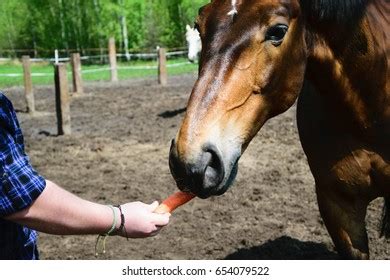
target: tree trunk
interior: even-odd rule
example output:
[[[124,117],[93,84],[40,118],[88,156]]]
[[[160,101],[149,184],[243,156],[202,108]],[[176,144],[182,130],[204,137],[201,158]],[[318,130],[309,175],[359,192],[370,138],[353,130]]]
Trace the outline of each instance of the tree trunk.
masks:
[[[126,58],[129,62],[130,58],[129,49],[128,42],[129,44],[128,36],[127,23],[124,4],[123,0],[118,0],[118,3],[121,9],[120,22],[122,37],[123,46],[125,53]]]
[[[105,53],[104,50],[105,42],[103,36],[101,35],[100,16],[100,4],[99,0],[93,0],[94,9],[96,17],[97,26],[98,30],[98,37],[100,53],[100,63],[103,64],[104,62],[104,57]]]
[[[64,13],[65,9],[63,4],[63,0],[58,0],[59,12],[60,16],[61,34],[62,41],[63,45],[68,52],[69,46],[67,40],[68,39],[66,35],[65,24],[65,18]]]

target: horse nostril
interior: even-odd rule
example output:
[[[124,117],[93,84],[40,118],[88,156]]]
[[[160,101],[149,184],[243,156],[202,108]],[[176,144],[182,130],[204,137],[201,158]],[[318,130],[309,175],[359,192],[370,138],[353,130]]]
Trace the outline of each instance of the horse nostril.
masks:
[[[218,150],[214,145],[208,145],[204,148],[205,152],[205,157],[207,161],[206,162],[204,172],[203,187],[206,188],[210,188],[217,187],[222,181],[224,177],[224,168],[222,158],[219,151]]]
[[[211,145],[207,145],[202,148],[194,159],[190,159],[188,160],[179,156],[177,152],[177,143],[172,140],[170,152],[169,163],[170,170],[179,188],[183,190],[189,190],[201,197],[207,197],[213,194],[217,190],[224,178],[225,172],[221,154],[215,146]]]
[[[222,166],[222,161],[218,152],[212,149],[209,149],[207,152],[211,154],[211,159],[209,163],[209,167],[210,167],[217,170],[221,170]]]

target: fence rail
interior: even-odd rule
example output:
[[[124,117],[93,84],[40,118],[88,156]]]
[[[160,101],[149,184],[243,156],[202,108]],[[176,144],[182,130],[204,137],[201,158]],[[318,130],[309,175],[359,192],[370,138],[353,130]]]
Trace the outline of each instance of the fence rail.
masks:
[[[158,69],[158,65],[151,65],[149,66],[118,66],[117,69],[120,70],[156,70]],[[109,71],[111,70],[111,67],[101,67],[103,68],[81,70],[82,75],[83,74],[87,74],[100,72]],[[11,73],[3,74],[5,73],[0,73],[0,77],[22,77],[25,75],[22,73]],[[178,63],[168,64],[166,66],[167,68],[171,68],[180,67],[184,65],[189,65],[192,63],[188,62],[180,62],[182,63]],[[46,77],[53,76],[53,73],[31,73],[32,78],[33,77]],[[72,71],[67,71],[69,75],[70,73],[71,75]]]
[[[153,58],[157,58],[158,56],[157,52],[154,53],[129,53],[128,55],[123,53],[116,54],[117,59],[118,58],[129,58],[130,60],[133,58],[139,58],[144,59],[149,58],[149,59]],[[81,60],[100,59],[108,59],[110,55],[103,54],[105,55],[96,55],[80,56]],[[31,63],[32,62],[56,62],[56,58],[30,58]],[[185,55],[189,52],[187,51],[173,51],[171,52],[167,52],[166,55],[168,57],[172,57],[176,56]],[[58,58],[58,62],[68,62],[70,61],[70,57],[61,57],[63,58]],[[13,61],[16,59],[12,58],[0,58],[1,63],[2,62]]]
[[[158,50],[154,52],[140,52],[138,53],[132,52],[128,54],[123,53],[119,53],[115,54],[115,58],[125,58],[129,60],[136,58],[139,59],[156,59],[157,61],[156,65],[136,66],[110,66],[93,69],[88,69],[80,70],[81,74],[86,74],[116,70],[158,70],[159,67],[158,62],[160,59]],[[58,57],[56,58],[30,58],[29,61],[33,63],[37,63],[42,62],[56,64],[54,63],[70,62],[72,57]],[[109,54],[102,54],[98,55],[92,55],[80,56],[80,61],[86,61],[94,59],[99,60],[109,60],[110,56]],[[180,48],[174,48],[164,54],[166,58],[185,55],[189,52]],[[22,77],[25,75],[22,73],[0,73],[0,77],[11,77],[17,78]],[[54,75],[51,73],[43,73],[35,72],[31,73],[31,77],[48,77]],[[187,62],[183,62],[181,63],[166,64],[166,67],[170,68],[183,66],[191,63]],[[8,62],[16,60],[11,58],[0,58],[0,62]],[[111,46],[115,51],[115,42],[113,42]],[[21,52],[24,51],[32,51],[30,50],[16,50]],[[101,51],[102,49],[87,49],[90,50],[97,50]],[[57,52],[66,50],[57,50],[53,52],[59,53]],[[108,52],[109,48],[104,49],[104,50]],[[2,52],[11,50],[0,50]],[[69,75],[72,71],[67,71]]]

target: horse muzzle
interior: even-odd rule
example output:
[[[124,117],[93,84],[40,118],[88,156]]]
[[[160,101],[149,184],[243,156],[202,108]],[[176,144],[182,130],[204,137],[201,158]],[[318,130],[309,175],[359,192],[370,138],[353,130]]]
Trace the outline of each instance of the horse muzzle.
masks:
[[[237,162],[232,170],[227,170],[226,166],[224,163],[222,155],[219,149],[214,144],[207,144],[202,147],[195,157],[193,157],[189,160],[184,159],[178,155],[177,148],[175,141],[173,139],[170,151],[169,163],[170,169],[179,189],[183,191],[189,191],[201,198],[207,198],[211,196],[222,195],[229,187],[234,180],[234,178],[237,172]]]

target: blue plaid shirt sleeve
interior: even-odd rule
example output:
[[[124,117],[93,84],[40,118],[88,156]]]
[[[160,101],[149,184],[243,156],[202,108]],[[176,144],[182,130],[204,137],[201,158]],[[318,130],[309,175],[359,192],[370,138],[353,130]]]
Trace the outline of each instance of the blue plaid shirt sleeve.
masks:
[[[29,159],[24,150],[24,142],[21,130],[15,112],[11,103],[4,95],[0,93],[0,217],[9,215],[22,210],[30,206],[34,201],[43,191],[46,185],[45,179],[36,172],[30,164]]]

